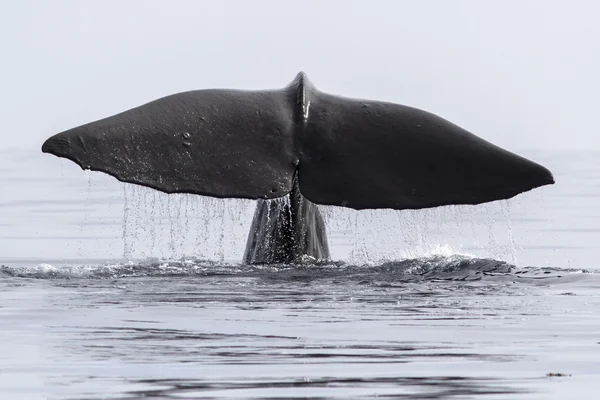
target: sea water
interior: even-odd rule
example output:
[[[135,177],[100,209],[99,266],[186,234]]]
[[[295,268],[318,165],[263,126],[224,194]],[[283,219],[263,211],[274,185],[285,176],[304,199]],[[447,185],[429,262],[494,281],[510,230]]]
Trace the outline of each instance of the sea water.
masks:
[[[240,266],[255,203],[247,200],[219,200],[189,195],[166,195],[141,187],[123,184],[103,174],[81,171],[75,164],[34,150],[1,150],[0,156],[0,399],[68,399],[375,398],[596,399],[600,390],[600,277],[597,259],[600,240],[600,152],[524,151],[520,153],[552,169],[557,183],[508,200],[477,206],[455,206],[417,211],[357,211],[324,206],[333,261],[312,265]]]

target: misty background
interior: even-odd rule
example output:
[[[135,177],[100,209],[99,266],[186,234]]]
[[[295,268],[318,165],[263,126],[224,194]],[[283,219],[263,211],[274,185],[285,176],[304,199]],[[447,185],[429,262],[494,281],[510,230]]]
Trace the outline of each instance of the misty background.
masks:
[[[285,86],[302,69],[320,90],[346,96],[390,101],[422,108],[442,116],[484,138],[510,150],[529,148],[600,148],[596,120],[600,82],[600,24],[596,23],[600,8],[596,1],[481,1],[477,0],[399,1],[161,1],[149,0],[127,1],[20,1],[0,3],[0,33],[2,94],[0,101],[2,147],[39,147],[47,136],[179,91],[207,88],[265,89]]]

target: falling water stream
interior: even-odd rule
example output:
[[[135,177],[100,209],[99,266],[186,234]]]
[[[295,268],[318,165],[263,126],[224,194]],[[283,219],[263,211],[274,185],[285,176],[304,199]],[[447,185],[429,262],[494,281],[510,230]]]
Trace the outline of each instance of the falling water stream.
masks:
[[[469,206],[451,206],[425,210],[366,210],[360,211],[332,206],[320,206],[326,224],[329,237],[334,244],[333,259],[362,264],[440,254],[449,254],[456,252],[467,255],[473,250],[485,250],[490,256],[516,264],[517,244],[513,235],[510,210],[512,202],[508,200],[491,205]],[[155,257],[177,259],[187,255],[209,260],[234,261],[241,259],[256,202],[244,199],[219,199],[187,194],[165,194],[136,185],[123,184],[123,217],[122,221],[123,258],[128,260]]]

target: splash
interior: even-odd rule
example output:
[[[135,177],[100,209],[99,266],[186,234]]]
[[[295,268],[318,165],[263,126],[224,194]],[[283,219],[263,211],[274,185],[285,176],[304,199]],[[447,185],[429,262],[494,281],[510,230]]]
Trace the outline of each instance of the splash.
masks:
[[[198,277],[233,276],[271,279],[284,278],[290,274],[301,274],[308,279],[334,278],[342,280],[384,282],[388,284],[429,280],[468,281],[491,279],[514,282],[521,280],[544,280],[553,279],[553,282],[571,282],[576,279],[600,278],[600,274],[578,269],[542,268],[534,267],[518,268],[511,264],[503,261],[457,255],[444,256],[436,255],[427,257],[380,263],[369,265],[338,262],[295,265],[240,265],[213,261],[192,257],[177,259],[167,259],[151,258],[140,261],[110,262],[99,264],[51,264],[47,263],[25,266],[0,266],[0,276],[39,279],[102,279],[170,277]]]

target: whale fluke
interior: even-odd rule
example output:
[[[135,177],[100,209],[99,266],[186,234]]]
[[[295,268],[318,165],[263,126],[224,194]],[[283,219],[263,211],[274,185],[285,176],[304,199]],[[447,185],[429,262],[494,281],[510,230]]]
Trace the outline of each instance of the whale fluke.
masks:
[[[198,90],[171,95],[107,118],[77,127],[51,137],[42,145],[42,151],[72,160],[83,168],[107,173],[122,181],[146,186],[168,193],[190,193],[224,198],[229,197],[263,199],[279,197],[290,192],[295,168],[292,159],[293,140],[292,129],[293,105],[286,91],[255,92],[228,90]]]
[[[146,186],[168,193],[190,193],[218,197],[259,198],[243,259],[247,263],[286,263],[329,259],[326,227],[317,204],[337,205],[358,209],[373,208],[416,209],[455,204],[477,204],[511,197],[540,186],[555,183],[552,174],[542,166],[498,147],[437,116],[415,108],[384,102],[350,99],[317,91],[303,73],[299,73],[292,83],[283,89],[258,91],[220,90],[198,90],[171,95],[119,114],[54,135],[43,144],[42,151],[72,160],[83,168],[105,172],[122,181]],[[267,201],[281,197],[285,200]]]
[[[310,105],[310,114],[301,138],[302,148],[299,171],[300,190],[313,203],[343,206],[359,209],[390,208],[395,209],[418,209],[455,204],[478,204],[511,197],[540,186],[555,183],[552,174],[544,167],[494,145],[472,134],[458,126],[438,116],[415,108],[389,103],[361,100],[351,100],[316,92]]]
[[[357,209],[374,208],[415,209],[454,204],[475,204],[513,197],[522,192],[554,182],[552,175],[546,168],[498,147],[437,116],[415,108],[383,102],[350,99],[319,92],[301,72],[285,89],[258,91],[220,90],[198,90],[168,96],[116,115],[69,130],[51,137],[43,144],[42,151],[72,160],[83,168],[105,172],[122,181],[143,185],[168,193],[191,193],[219,197],[270,199],[285,196],[291,191],[296,173],[301,194],[313,203],[343,206]]]

